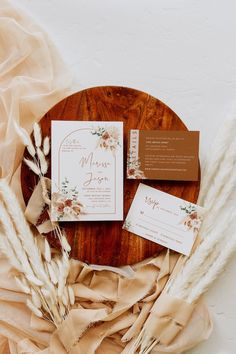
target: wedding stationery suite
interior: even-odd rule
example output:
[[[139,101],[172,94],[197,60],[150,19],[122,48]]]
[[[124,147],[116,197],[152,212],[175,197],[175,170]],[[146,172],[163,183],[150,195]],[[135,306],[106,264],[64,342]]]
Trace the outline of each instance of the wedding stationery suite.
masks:
[[[85,121],[52,121],[51,125],[52,131],[52,188],[51,186],[52,197],[51,220],[56,221],[114,220],[123,220],[123,122]]]
[[[199,206],[153,188],[141,183],[140,183],[124,224],[123,228],[133,233],[171,249],[183,254],[189,256],[196,237],[201,226],[204,209]]]
[[[199,131],[171,131],[149,130],[136,130],[130,130],[128,146],[127,169],[127,179],[147,179],[170,180],[197,181],[199,178],[199,164],[198,160],[199,150]]]

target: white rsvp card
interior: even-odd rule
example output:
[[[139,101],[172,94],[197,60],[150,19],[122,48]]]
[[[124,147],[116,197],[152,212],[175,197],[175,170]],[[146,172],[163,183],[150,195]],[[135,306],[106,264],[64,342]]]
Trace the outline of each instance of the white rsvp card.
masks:
[[[123,122],[84,121],[52,121],[51,125],[52,131],[51,139],[52,141],[52,185],[51,189],[52,195],[52,200],[51,217],[52,221],[118,220],[123,220]]]
[[[189,256],[195,240],[201,226],[204,210],[203,208],[199,206],[153,188],[141,183],[140,183],[124,224],[123,228],[133,233],[171,249],[183,254]]]

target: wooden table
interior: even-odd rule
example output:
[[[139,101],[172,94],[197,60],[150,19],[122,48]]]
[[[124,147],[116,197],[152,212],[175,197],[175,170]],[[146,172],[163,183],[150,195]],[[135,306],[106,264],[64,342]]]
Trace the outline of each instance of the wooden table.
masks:
[[[50,135],[51,125],[51,120],[83,120],[124,121],[124,161],[126,161],[127,145],[127,138],[130,129],[187,130],[186,126],[176,114],[162,102],[146,93],[131,88],[107,86],[87,89],[72,95],[61,101],[48,112],[41,120],[41,124],[43,135]],[[126,231],[122,229],[123,221],[110,221],[100,222],[63,222],[69,241],[72,247],[72,256],[85,262],[99,264],[117,266],[136,263],[161,251],[163,247]],[[143,180],[146,184],[191,202],[196,202],[198,195],[200,182],[164,181],[151,181]],[[35,177],[23,163],[21,176],[23,193],[26,203],[29,199],[35,184]],[[124,178],[124,211],[126,217],[140,180],[128,180]],[[55,243],[52,235],[48,235],[50,242]],[[124,165],[124,176],[126,167]]]

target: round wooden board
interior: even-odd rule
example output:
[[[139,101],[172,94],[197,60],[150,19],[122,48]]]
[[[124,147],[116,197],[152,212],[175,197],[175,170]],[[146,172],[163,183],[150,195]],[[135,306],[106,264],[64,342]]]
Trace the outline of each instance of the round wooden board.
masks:
[[[87,89],[72,95],[61,101],[48,112],[41,120],[41,124],[43,135],[50,135],[51,125],[51,120],[83,120],[124,121],[124,161],[126,161],[127,145],[127,138],[130,129],[139,129],[180,130],[187,130],[186,126],[176,114],[162,102],[146,93],[129,88],[108,86]],[[109,221],[107,222],[63,222],[62,225],[65,229],[72,248],[72,256],[76,258],[89,263],[118,266],[136,263],[161,251],[164,247],[144,239],[122,229],[123,221]],[[198,182],[166,181],[151,181],[143,180],[146,184],[191,202],[196,202],[199,193],[200,177]],[[24,164],[22,164],[21,179],[24,198],[27,204],[37,180]],[[124,216],[126,216],[140,181],[125,179],[125,165],[124,168]],[[55,244],[55,240],[52,235],[48,235],[50,242]]]

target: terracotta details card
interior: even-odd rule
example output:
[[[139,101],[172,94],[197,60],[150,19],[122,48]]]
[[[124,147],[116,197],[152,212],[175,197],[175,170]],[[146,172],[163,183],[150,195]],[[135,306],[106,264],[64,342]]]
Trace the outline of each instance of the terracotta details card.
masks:
[[[171,131],[149,130],[136,130],[130,130],[128,146],[127,169],[127,179],[147,179],[170,180],[197,181],[199,178],[199,162],[198,158],[199,154],[199,131]]]
[[[133,233],[183,254],[189,256],[195,240],[201,226],[204,210],[203,208],[199,206],[186,201],[148,186],[144,184],[140,183],[124,224],[123,228]]]
[[[56,221],[112,220],[123,220],[123,122],[69,121],[52,121],[52,188],[51,186],[52,197],[51,220]]]

